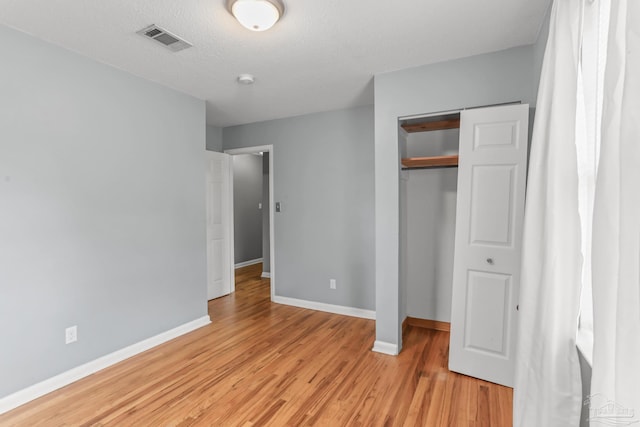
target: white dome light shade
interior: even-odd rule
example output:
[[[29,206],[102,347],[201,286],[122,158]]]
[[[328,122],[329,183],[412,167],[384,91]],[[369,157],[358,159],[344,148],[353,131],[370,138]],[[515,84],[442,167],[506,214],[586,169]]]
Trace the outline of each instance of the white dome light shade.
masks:
[[[252,31],[264,31],[272,27],[280,18],[284,10],[284,5],[278,0],[228,0],[227,6],[234,17],[238,20],[240,24]]]

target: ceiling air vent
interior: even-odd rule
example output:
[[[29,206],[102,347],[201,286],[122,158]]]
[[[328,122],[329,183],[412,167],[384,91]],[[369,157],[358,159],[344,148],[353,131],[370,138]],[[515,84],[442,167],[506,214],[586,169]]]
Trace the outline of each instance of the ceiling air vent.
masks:
[[[166,30],[155,25],[151,25],[137,32],[136,33],[154,40],[174,52],[186,49],[193,45],[169,32]]]

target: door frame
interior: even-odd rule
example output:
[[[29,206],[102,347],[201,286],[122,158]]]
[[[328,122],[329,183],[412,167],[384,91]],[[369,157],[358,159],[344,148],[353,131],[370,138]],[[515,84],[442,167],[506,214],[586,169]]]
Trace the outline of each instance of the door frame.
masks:
[[[231,156],[245,154],[255,154],[261,152],[269,152],[269,158],[269,232],[270,240],[269,244],[270,260],[270,293],[271,301],[273,301],[276,294],[275,249],[274,215],[275,211],[274,192],[274,150],[273,145],[263,145],[223,150],[224,153]],[[235,292],[235,279],[234,240],[235,236],[234,229],[234,215],[233,197],[234,193],[233,182],[233,161],[230,162],[231,184],[230,191],[231,197],[231,201],[229,209],[231,225],[230,253],[231,253],[229,269],[231,270],[231,292]]]

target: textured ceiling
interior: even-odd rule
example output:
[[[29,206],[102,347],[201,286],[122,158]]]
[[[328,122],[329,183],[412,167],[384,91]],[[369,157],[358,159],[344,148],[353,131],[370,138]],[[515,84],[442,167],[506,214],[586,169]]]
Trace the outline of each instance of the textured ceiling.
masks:
[[[282,20],[268,32],[254,33],[242,27],[230,16],[221,0],[0,0],[0,22],[76,52],[207,101],[207,123],[216,126],[234,125],[373,103],[373,76],[379,73],[534,43],[549,0],[286,0],[286,11]],[[175,53],[134,33],[151,24],[157,24],[194,44],[193,48]],[[239,86],[235,80],[239,73],[250,73],[256,76],[255,85]]]

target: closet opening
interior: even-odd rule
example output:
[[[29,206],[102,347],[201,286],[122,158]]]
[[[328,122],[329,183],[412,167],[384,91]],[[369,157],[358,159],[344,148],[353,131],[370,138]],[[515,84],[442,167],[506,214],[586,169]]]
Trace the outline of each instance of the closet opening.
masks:
[[[513,385],[517,326],[521,244],[527,162],[527,139],[529,108],[528,104],[510,104],[434,114],[430,116],[400,118],[398,131],[401,157],[399,162],[400,224],[400,314],[405,324],[450,331],[449,370],[507,386]]]
[[[460,126],[460,112],[399,120],[401,162],[400,199],[400,212],[401,216],[400,283],[404,298],[406,325],[411,325],[446,331],[450,331],[454,257]]]

